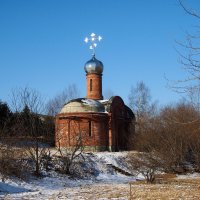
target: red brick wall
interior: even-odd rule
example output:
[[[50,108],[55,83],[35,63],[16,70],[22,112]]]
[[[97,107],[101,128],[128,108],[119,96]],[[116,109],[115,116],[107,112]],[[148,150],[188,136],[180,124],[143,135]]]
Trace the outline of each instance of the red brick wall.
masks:
[[[110,127],[109,133],[110,131],[109,138],[109,149],[111,149],[113,151],[123,150],[127,150],[128,149],[128,145],[130,141],[131,137],[130,139],[131,134],[130,130],[132,123],[132,121],[133,119],[127,117],[127,111],[123,101],[120,97],[116,96],[112,101],[110,113],[110,123],[109,127]]]
[[[97,148],[97,150],[103,148],[107,148],[104,150],[108,149],[108,115],[105,113],[68,113],[66,114],[61,114],[57,115],[56,122],[56,146],[58,147],[59,145],[63,147],[71,146],[75,146],[76,144],[76,140],[79,135],[81,135],[83,146]],[[91,135],[89,129],[89,124],[91,121]]]
[[[102,75],[96,74],[87,74],[86,76],[87,92],[87,98],[98,100],[99,100],[103,99],[102,92]],[[91,88],[91,81],[89,80],[92,80],[92,91]]]

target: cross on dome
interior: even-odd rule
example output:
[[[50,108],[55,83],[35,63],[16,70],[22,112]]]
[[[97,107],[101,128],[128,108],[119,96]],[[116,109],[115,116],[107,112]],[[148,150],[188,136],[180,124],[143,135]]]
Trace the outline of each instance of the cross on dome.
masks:
[[[95,49],[97,46],[97,42],[100,42],[102,39],[103,38],[99,35],[94,34],[96,33],[92,33],[91,32],[90,37],[87,37],[83,40],[87,43],[89,43],[89,49],[91,49],[93,53],[92,54],[94,57],[95,55]]]

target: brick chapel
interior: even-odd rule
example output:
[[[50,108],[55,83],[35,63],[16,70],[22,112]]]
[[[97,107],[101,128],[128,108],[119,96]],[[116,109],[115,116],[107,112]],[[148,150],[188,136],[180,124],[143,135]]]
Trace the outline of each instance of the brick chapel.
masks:
[[[125,104],[123,100],[120,96],[114,96],[107,100],[103,99],[102,90],[102,83],[103,63],[96,59],[95,55],[93,55],[92,59],[87,62],[84,67],[86,74],[86,83],[87,93],[86,98],[82,98],[74,99],[66,103],[63,107],[60,112],[56,117],[56,135],[55,133],[56,146],[67,147],[75,146],[80,138],[85,150],[96,151],[120,151],[129,149],[129,143],[134,133],[135,117],[131,109],[127,106]]]

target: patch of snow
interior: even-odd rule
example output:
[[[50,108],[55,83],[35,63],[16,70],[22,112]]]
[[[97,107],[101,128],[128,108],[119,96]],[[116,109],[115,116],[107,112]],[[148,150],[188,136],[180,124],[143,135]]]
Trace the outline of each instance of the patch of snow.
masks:
[[[54,199],[86,199],[87,193],[89,195],[93,195],[94,199],[111,199],[109,198],[101,198],[107,194],[107,187],[111,188],[110,191],[112,191],[113,186],[121,187],[128,187],[128,182],[135,181],[135,177],[131,176],[127,176],[120,173],[114,170],[109,164],[111,164],[124,170],[128,170],[123,159],[126,155],[126,152],[118,152],[114,153],[108,152],[100,152],[98,153],[84,153],[85,160],[82,165],[83,169],[79,173],[84,173],[90,171],[85,179],[72,179],[68,176],[57,172],[53,170],[46,172],[45,177],[41,178],[30,177],[30,178],[27,182],[16,179],[10,179],[3,183],[0,182],[0,199],[10,199],[14,200],[23,199],[35,199],[39,200]],[[98,198],[92,194],[95,192]],[[105,194],[102,197],[101,194]],[[128,199],[126,198],[120,198],[123,199]],[[89,198],[92,199],[92,197]]]
[[[128,152],[117,152],[113,153],[109,152],[93,152],[91,153],[84,153],[85,161],[81,164],[80,173],[88,173],[85,179],[71,179],[68,175],[60,174],[53,170],[48,171],[50,172],[45,172],[45,176],[41,178],[30,177],[29,181],[24,181],[16,179],[9,179],[4,183],[0,181],[0,199],[18,200],[23,199],[39,200],[56,199],[65,199],[72,200],[76,199],[78,200],[89,199],[106,200],[110,199],[115,200],[129,200],[129,182],[135,181],[137,177],[131,176],[127,176],[120,173],[111,166],[117,167],[124,170],[124,171],[128,171],[128,167],[125,161],[125,158]],[[194,174],[179,175],[178,178],[180,179],[195,178],[200,178],[200,173],[192,173]],[[138,173],[137,179],[143,179],[142,175]],[[179,185],[175,186],[178,190]]]
[[[106,100],[99,100],[100,103],[106,103],[110,100],[104,99]]]
[[[82,99],[81,101],[86,105],[98,107],[99,106],[99,102],[91,99]]]
[[[30,190],[20,186],[12,182],[13,183],[0,182],[0,195],[3,194],[9,193],[10,194],[19,193],[26,192],[30,191]]]
[[[200,178],[200,173],[188,173],[184,175],[177,175],[177,179],[187,179],[196,178]]]
[[[122,169],[124,169],[124,170],[129,172],[128,168],[127,163],[125,160],[126,156],[127,156],[127,152],[114,152],[116,153],[110,152],[97,152],[99,153],[94,153],[98,158],[99,159],[103,161],[103,159],[106,164],[111,164]]]
[[[135,181],[136,179],[132,177],[130,177],[117,173],[113,175],[111,174],[107,174],[101,173],[96,179],[96,180],[101,182],[102,183],[111,183],[109,184],[113,183],[117,184],[118,183],[128,183],[132,181]]]

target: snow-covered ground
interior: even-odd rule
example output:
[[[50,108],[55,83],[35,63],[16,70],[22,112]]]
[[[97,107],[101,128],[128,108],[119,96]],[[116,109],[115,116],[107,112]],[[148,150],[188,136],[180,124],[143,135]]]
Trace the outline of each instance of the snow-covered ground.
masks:
[[[178,177],[174,179],[172,178],[168,183],[148,184],[142,181],[135,181],[136,177],[132,176],[126,176],[121,172],[129,172],[128,167],[124,159],[126,152],[117,152],[113,153],[107,152],[103,152],[99,153],[88,153],[84,155],[85,159],[82,167],[85,169],[82,172],[86,171],[84,179],[73,179],[66,175],[59,173],[52,169],[48,172],[44,172],[44,176],[41,178],[30,177],[26,182],[15,178],[7,179],[4,183],[0,182],[0,199],[5,200],[109,200],[130,200],[130,181],[132,190],[131,191],[132,199],[142,200],[149,199],[153,200],[162,199],[200,199],[200,192],[199,188],[200,182],[200,174],[196,173],[176,176]],[[136,178],[141,179],[141,176]],[[86,172],[90,171],[90,173]]]
[[[72,179],[65,175],[60,174],[52,170],[50,172],[46,173],[44,177],[40,178],[36,178],[32,177],[27,182],[16,179],[9,179],[5,181],[5,183],[0,182],[0,199],[39,199],[45,199],[43,200],[52,199],[102,199],[128,199],[129,185],[128,183],[135,180],[135,177],[123,175],[122,173],[116,171],[113,166],[121,169],[125,171],[129,171],[124,161],[125,152],[112,153],[106,152],[102,152],[100,153],[90,153],[85,155],[85,168],[91,168],[94,172],[92,176],[89,176],[85,179]]]

